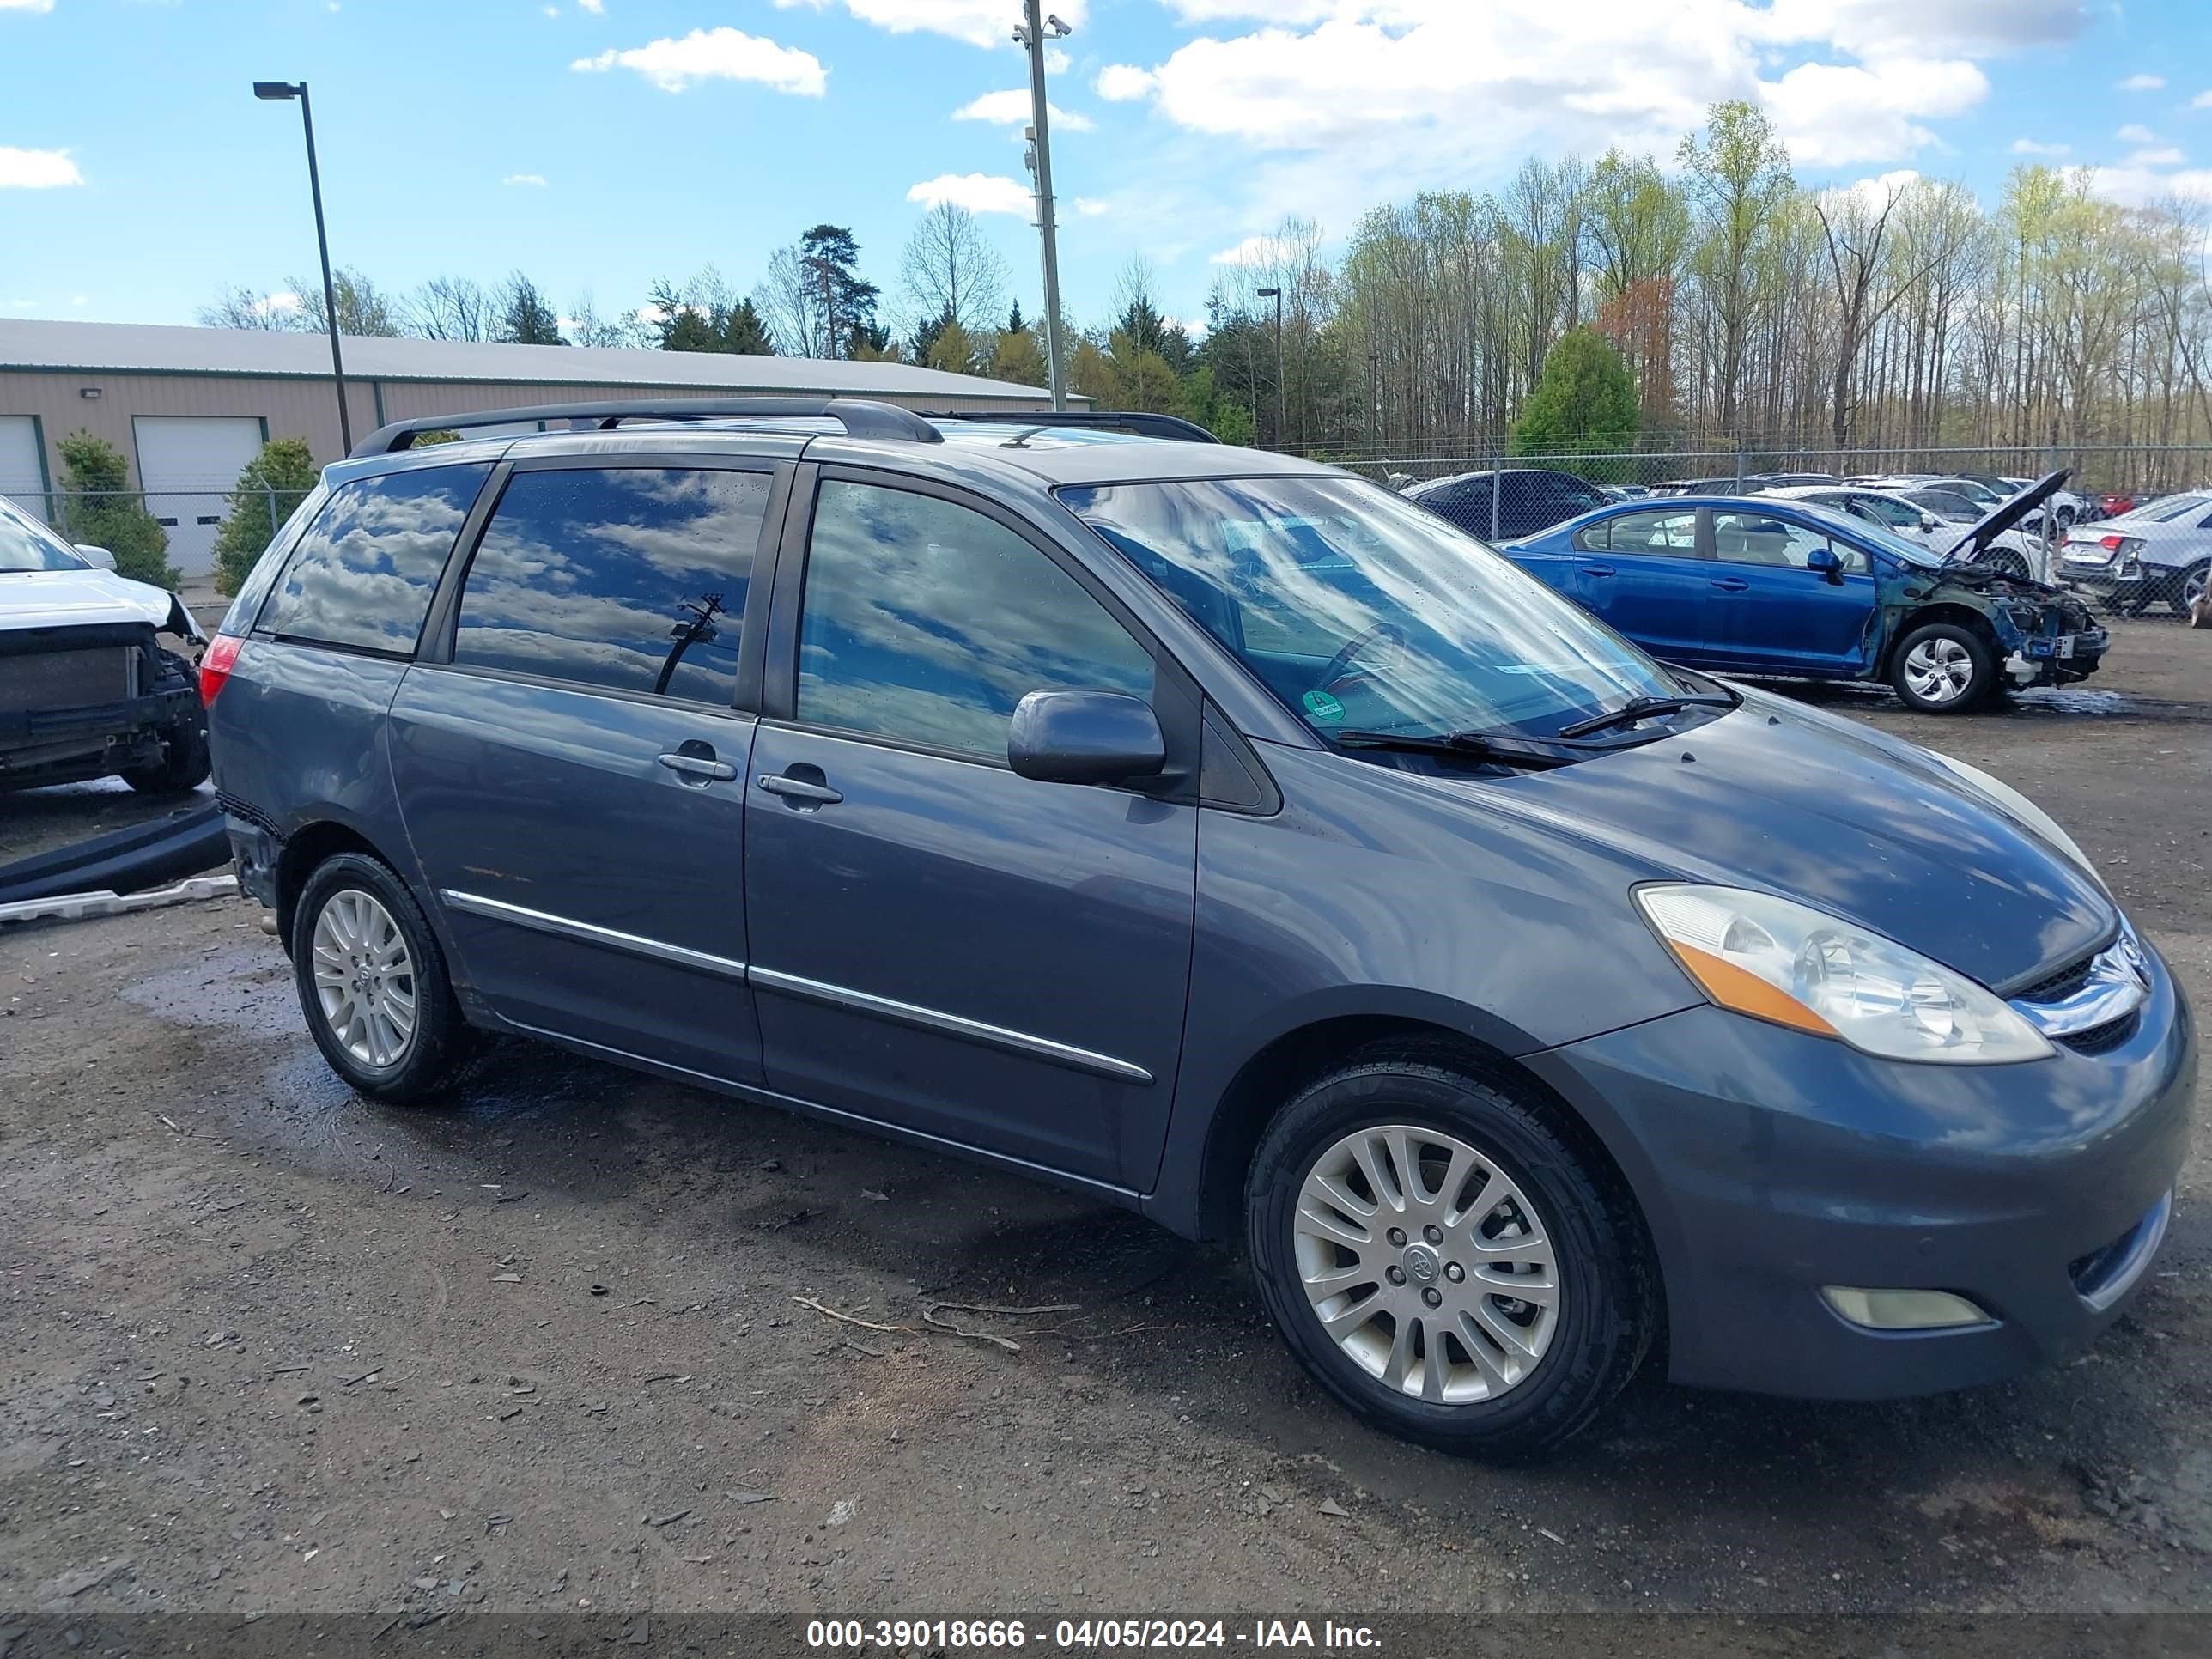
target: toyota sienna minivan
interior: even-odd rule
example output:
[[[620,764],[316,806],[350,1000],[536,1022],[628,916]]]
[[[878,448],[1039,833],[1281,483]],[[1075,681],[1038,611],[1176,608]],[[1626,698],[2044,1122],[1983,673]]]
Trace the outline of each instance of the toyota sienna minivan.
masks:
[[[1525,1455],[1589,1425],[1662,1340],[1668,1374],[1685,1383],[1834,1398],[1896,1395],[1982,1382],[2076,1352],[2124,1307],[2166,1235],[2194,1079],[2191,1018],[2174,980],[2063,829],[2014,789],[1973,768],[1774,696],[1656,662],[1449,523],[1359,478],[1307,461],[1171,436],[1139,417],[924,417],[881,404],[782,400],[513,410],[387,427],[328,471],[240,592],[202,665],[216,774],[242,884],[276,915],[310,1031],[333,1069],[374,1101],[438,1101],[480,1031],[513,1034],[1054,1181],[1197,1237],[1243,1237],[1261,1295],[1294,1355],[1347,1408],[1439,1448]],[[550,430],[415,447],[417,435],[474,420]]]

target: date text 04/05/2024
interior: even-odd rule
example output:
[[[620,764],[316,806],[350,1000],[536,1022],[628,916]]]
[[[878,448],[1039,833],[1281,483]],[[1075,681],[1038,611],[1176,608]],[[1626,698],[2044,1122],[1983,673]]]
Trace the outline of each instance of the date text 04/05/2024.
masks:
[[[1379,1652],[1379,1636],[1370,1626],[1298,1619],[1255,1619],[1239,1626],[1225,1620],[1066,1619],[1032,1630],[1024,1620],[836,1620],[810,1621],[805,1631],[808,1646],[824,1650],[903,1650],[917,1646],[983,1651],[1036,1647],[1066,1650],[1180,1650],[1236,1647],[1325,1654]]]

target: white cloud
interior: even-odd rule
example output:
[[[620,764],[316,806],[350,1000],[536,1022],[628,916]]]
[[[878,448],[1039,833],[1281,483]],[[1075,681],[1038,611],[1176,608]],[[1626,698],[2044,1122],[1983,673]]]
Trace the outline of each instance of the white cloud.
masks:
[[[1760,82],[1759,93],[1796,161],[1816,167],[1884,160],[1905,155],[1934,141],[1934,135],[1913,118],[1958,115],[1978,104],[1990,90],[1987,78],[1970,62],[1889,59],[1866,65],[1800,64],[1773,82]]]
[[[1095,88],[1098,95],[1110,101],[1129,101],[1142,98],[1152,93],[1158,84],[1158,77],[1151,72],[1132,65],[1113,64],[1102,70],[1096,81]]]
[[[1263,266],[1274,258],[1278,246],[1276,239],[1264,234],[1254,234],[1246,237],[1235,245],[1209,256],[1208,263],[1218,265],[1242,266]]]
[[[503,185],[544,188],[547,182],[544,176],[534,173],[519,173],[505,176],[501,181]]]
[[[1006,214],[1028,216],[1035,208],[1030,187],[1011,178],[974,173],[964,174],[945,174],[912,185],[905,199],[931,207],[950,202],[976,214]]]
[[[1048,75],[1060,75],[1067,73],[1073,68],[1073,59],[1066,50],[1056,46],[1048,46],[1043,52],[1044,66]]]
[[[2163,89],[2166,84],[2165,77],[2154,74],[2138,73],[2130,76],[2117,83],[2117,89],[2127,92],[2148,92]]]
[[[2010,153],[2017,155],[2062,157],[2070,153],[2071,146],[2064,143],[2042,143],[2024,137],[2014,140],[2010,147]]]
[[[72,296],[70,302],[72,307],[82,307],[87,304],[88,296],[82,295],[76,295]]]
[[[990,93],[979,97],[954,112],[954,119],[982,121],[1002,125],[1024,125],[1030,121],[1032,113],[1031,95],[1028,89],[1016,88]],[[1096,124],[1080,112],[1065,111],[1048,103],[1048,118],[1054,128],[1080,131],[1091,131]]]
[[[253,302],[252,309],[260,315],[296,314],[303,310],[301,296],[295,292],[286,290],[271,293]]]
[[[2122,142],[2138,144],[2155,143],[2156,135],[2145,125],[2136,122],[2120,126],[2114,136]]]
[[[1081,197],[1073,198],[1072,206],[1078,216],[1083,217],[1096,217],[1103,216],[1110,211],[1110,205],[1102,199]]]
[[[787,94],[822,97],[827,80],[823,66],[812,54],[725,26],[710,29],[696,29],[682,39],[665,38],[633,49],[605,51],[593,58],[577,59],[570,67],[580,72],[605,72],[617,67],[634,70],[665,91],[680,92],[697,81],[721,79],[761,83]]]
[[[85,181],[66,149],[34,149],[0,146],[0,188],[46,188],[82,185]]]
[[[924,32],[943,35],[981,47],[993,47],[1010,43],[1012,27],[1019,16],[1019,7],[1005,0],[841,0],[854,18],[893,33]],[[1083,27],[1087,0],[1054,0],[1046,9],[1056,13],[1074,29]],[[804,7],[820,11],[837,0],[774,0],[779,9]]]
[[[1754,14],[1745,20],[1746,33],[1779,42],[1821,42],[1863,58],[1948,55],[1990,55],[2069,41],[2081,32],[2086,19],[2080,0],[1776,0],[1763,18]]]
[[[605,9],[604,0],[576,0],[580,9],[596,15],[603,15]]]
[[[2198,93],[2191,100],[2190,107],[2193,109],[2212,109],[2212,88]]]
[[[2186,158],[2183,150],[2174,146],[2138,150],[2129,156],[2123,166],[2130,169],[2179,167]]]
[[[16,9],[41,14],[52,12],[54,0],[0,0],[0,10]]]
[[[2178,198],[2212,204],[2212,169],[2203,168],[2166,173],[2131,166],[2121,167],[2100,167],[2087,169],[2091,191],[2108,200],[2131,207],[2148,206]]]

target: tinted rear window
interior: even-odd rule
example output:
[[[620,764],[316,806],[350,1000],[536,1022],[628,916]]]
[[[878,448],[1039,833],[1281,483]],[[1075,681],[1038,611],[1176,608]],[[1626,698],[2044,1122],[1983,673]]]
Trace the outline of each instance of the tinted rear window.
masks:
[[[482,465],[413,469],[355,482],[338,488],[301,539],[259,619],[261,628],[281,635],[317,643],[402,653],[416,649],[435,586],[489,465]]]
[[[453,662],[539,675],[583,684],[728,707],[735,690],[735,667],[747,591],[773,479],[768,472],[628,467],[519,471],[511,477],[483,533],[463,587],[453,649]]]

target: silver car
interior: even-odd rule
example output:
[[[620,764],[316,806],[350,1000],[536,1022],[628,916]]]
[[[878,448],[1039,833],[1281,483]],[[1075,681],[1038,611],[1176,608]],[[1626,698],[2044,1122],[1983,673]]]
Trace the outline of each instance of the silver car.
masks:
[[[2162,599],[2178,614],[2186,616],[2206,592],[2212,566],[2212,489],[2163,496],[2118,518],[2073,528],[2063,548],[2057,573],[2062,581],[2100,598],[2116,610],[2133,614]]]

